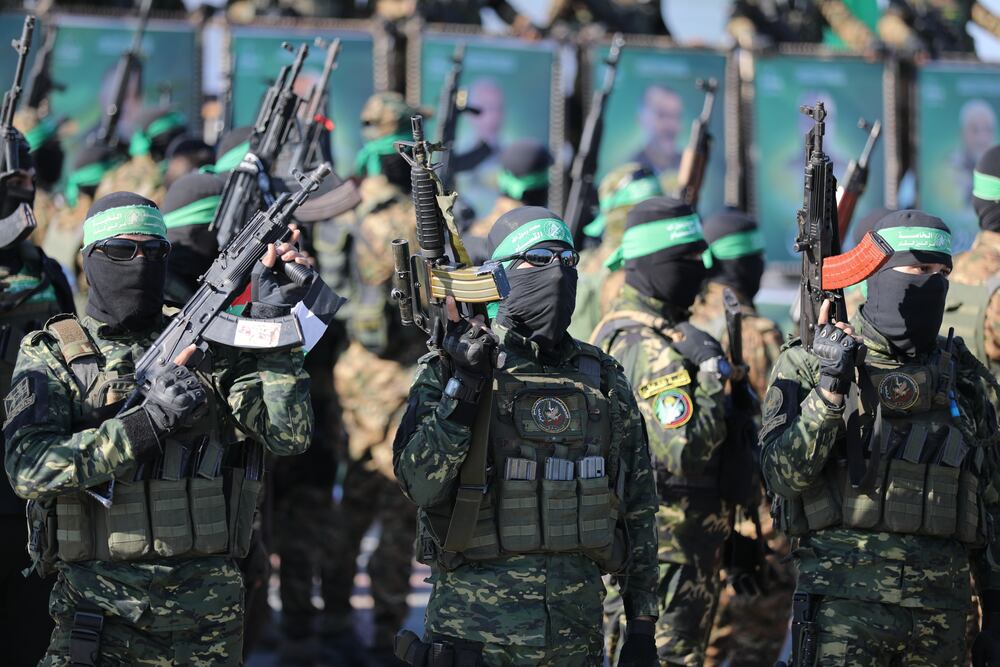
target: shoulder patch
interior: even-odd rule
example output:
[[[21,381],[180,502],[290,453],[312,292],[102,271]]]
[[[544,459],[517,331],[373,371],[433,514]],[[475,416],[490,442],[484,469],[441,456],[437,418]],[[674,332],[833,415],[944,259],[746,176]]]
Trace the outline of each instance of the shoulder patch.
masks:
[[[662,392],[691,384],[692,381],[690,375],[686,369],[683,368],[675,372],[658,377],[644,384],[638,388],[638,393],[641,399],[648,399]]]
[[[36,398],[35,394],[32,390],[32,382],[30,377],[26,376],[21,379],[10,391],[4,399],[5,424],[11,421],[35,403]]]
[[[769,421],[777,415],[783,404],[784,396],[779,386],[773,385],[766,392],[762,406],[762,416],[764,421]]]
[[[664,429],[673,429],[684,425],[689,422],[693,414],[693,404],[689,395],[685,392],[675,389],[671,389],[659,393],[656,397],[653,408],[654,415]]]

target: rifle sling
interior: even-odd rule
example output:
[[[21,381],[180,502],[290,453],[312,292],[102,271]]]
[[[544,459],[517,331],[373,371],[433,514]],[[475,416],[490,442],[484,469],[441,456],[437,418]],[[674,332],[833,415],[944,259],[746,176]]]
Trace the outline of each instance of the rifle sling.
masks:
[[[850,425],[850,419],[848,422],[849,426],[846,430],[846,441],[845,445],[849,480],[853,489],[865,492],[871,490],[878,470],[885,443],[883,441],[883,423],[882,408],[867,370],[862,366],[858,371],[858,389],[860,402],[866,406],[877,405],[871,432],[866,442],[861,439],[861,429]],[[866,462],[865,449],[870,450],[870,457]]]
[[[444,551],[459,553],[468,548],[476,528],[479,512],[483,498],[487,490],[487,475],[486,471],[490,422],[492,417],[492,405],[493,379],[491,375],[484,384],[471,432],[470,445],[459,474],[459,485],[453,510],[443,546]]]

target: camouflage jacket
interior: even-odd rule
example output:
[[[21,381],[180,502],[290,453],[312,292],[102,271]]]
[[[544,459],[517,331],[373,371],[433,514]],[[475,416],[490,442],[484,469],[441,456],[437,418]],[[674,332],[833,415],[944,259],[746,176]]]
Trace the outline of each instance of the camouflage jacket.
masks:
[[[639,408],[645,420],[652,454],[658,470],[677,477],[692,478],[705,475],[716,459],[715,454],[726,438],[724,387],[720,380],[701,372],[670,345],[669,329],[673,323],[666,319],[660,319],[661,330],[645,326],[602,332],[599,324],[593,342],[617,359],[624,367],[626,375],[635,392]],[[622,311],[637,311],[654,318],[662,318],[663,302],[641,295],[633,287],[626,285],[612,306],[610,315]]]
[[[523,554],[464,564],[449,572],[435,566],[432,578],[434,589],[427,609],[426,624],[428,631],[483,642],[532,646],[550,646],[600,634],[604,588],[598,566],[583,554]],[[409,399],[409,407],[394,446],[394,469],[405,494],[420,508],[420,522],[428,521],[424,509],[453,503],[460,469],[470,444],[471,429],[439,416],[438,403],[455,400],[441,397],[449,376],[436,355],[423,356]],[[619,400],[627,437],[620,457],[627,468],[623,506],[632,548],[631,559],[624,575],[619,575],[627,616],[657,615],[655,510],[657,505],[650,459],[640,414],[624,374],[619,374],[611,394]],[[567,336],[554,358],[539,359],[538,347],[499,326],[495,327],[508,358],[527,371],[573,368],[581,344]]]
[[[81,424],[84,397],[53,336],[40,330],[24,338],[13,377],[14,389],[5,401],[5,468],[18,496],[28,499],[45,499],[101,484],[134,468],[135,449],[118,418],[108,418],[94,428]],[[222,419],[279,456],[301,453],[309,446],[313,423],[308,376],[303,369],[302,349],[260,353],[220,347],[212,348],[209,375]],[[190,605],[212,607],[211,592],[199,588],[198,577],[191,574],[200,568],[231,572],[223,556],[192,559],[159,559],[127,563],[94,561],[59,563],[62,578],[72,588],[110,614],[135,622],[148,609],[167,620],[190,611]],[[125,376],[133,371],[134,360],[153,342],[161,327],[137,336],[123,336],[89,317],[80,320],[103,357],[104,369]],[[232,583],[240,584],[238,570]]]
[[[95,194],[95,199],[120,191],[131,192],[150,199],[159,206],[163,203],[166,192],[164,181],[164,169],[148,155],[133,157],[105,175]]]
[[[742,349],[745,362],[749,368],[749,382],[758,396],[762,397],[767,389],[770,372],[779,355],[784,342],[782,334],[774,322],[757,314],[753,304],[738,291],[732,290],[740,303],[742,315]],[[719,340],[724,349],[729,350],[728,334],[723,299],[724,285],[716,282],[709,282],[694,304],[689,321],[694,325]]]
[[[983,285],[988,281],[1000,278],[1000,232],[982,230],[976,237],[971,249],[954,257],[954,269],[950,276],[950,281],[972,285]],[[984,344],[986,356],[994,362],[1000,362],[1000,290],[992,295],[986,310]]]
[[[578,268],[578,283],[575,309],[569,331],[572,336],[582,340],[589,339],[596,325],[608,310],[624,284],[624,271],[610,271],[604,265],[605,260],[620,246],[627,212],[631,207],[621,206],[606,213],[606,225],[601,243],[596,247],[583,250]]]
[[[919,535],[867,531],[836,526],[802,536],[793,552],[799,570],[798,589],[838,597],[923,608],[968,609],[970,566],[980,590],[1000,588],[1000,566],[996,566],[1000,536],[994,534],[988,548],[994,554],[987,558],[984,549],[972,549],[955,540]],[[844,406],[832,407],[818,392],[819,362],[795,340],[786,346],[772,372],[771,385],[764,399],[761,439],[761,467],[768,489],[779,496],[794,496],[821,480],[828,466],[841,464],[846,430]],[[970,444],[986,449],[979,489],[988,517],[1000,517],[1000,478],[997,413],[1000,389],[982,365],[958,342],[956,391],[962,430]],[[877,367],[896,363],[884,338],[858,314],[851,323],[867,345],[866,365]]]

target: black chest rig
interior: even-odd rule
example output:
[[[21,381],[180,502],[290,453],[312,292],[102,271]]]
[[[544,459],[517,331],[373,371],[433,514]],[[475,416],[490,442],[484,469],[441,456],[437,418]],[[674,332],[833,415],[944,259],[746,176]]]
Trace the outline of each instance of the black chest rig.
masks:
[[[831,456],[823,477],[796,498],[787,499],[787,530],[795,536],[837,525],[848,528],[953,539],[970,544],[980,544],[984,536],[980,520],[981,512],[978,489],[984,453],[970,438],[975,429],[961,410],[955,394],[955,370],[951,354],[939,349],[926,364],[907,364],[881,360],[865,365],[859,374],[860,381],[849,396],[843,456]]]

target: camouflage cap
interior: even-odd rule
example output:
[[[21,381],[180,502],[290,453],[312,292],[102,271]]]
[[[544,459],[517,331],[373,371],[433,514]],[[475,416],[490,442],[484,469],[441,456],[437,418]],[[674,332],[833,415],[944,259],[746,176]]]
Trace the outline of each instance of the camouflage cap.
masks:
[[[584,228],[584,234],[599,239],[605,231],[608,216],[620,208],[626,210],[646,199],[664,194],[659,181],[653,173],[636,162],[628,162],[612,170],[601,180],[598,190],[600,213],[593,221]]]
[[[361,113],[361,119],[363,127],[362,133],[365,139],[369,141],[401,132],[409,134],[409,120],[412,115],[419,114],[427,118],[433,115],[432,111],[428,108],[410,105],[400,93],[394,92],[382,92],[372,95],[366,102]]]

